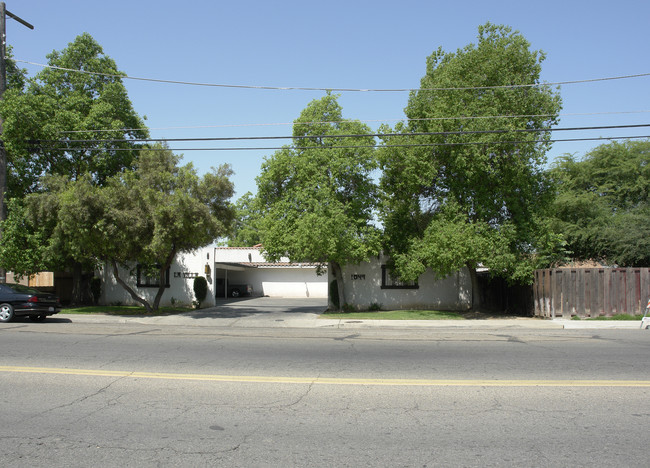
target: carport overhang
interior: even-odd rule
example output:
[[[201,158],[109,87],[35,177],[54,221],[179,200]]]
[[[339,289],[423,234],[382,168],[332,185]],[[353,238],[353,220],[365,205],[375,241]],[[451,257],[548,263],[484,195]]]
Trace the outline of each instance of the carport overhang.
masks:
[[[220,269],[230,271],[244,271],[248,269],[255,268],[257,268],[255,266],[245,265],[247,264],[235,263],[215,263],[214,266],[215,269]]]

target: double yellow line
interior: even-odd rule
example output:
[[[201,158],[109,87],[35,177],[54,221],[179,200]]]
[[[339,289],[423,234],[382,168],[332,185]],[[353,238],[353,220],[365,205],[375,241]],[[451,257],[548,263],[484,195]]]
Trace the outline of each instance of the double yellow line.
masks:
[[[145,379],[156,379],[213,382],[247,383],[288,384],[303,384],[377,386],[402,386],[447,387],[453,386],[466,387],[645,387],[650,387],[650,380],[585,380],[511,379],[504,380],[494,379],[375,379],[353,378],[299,377],[265,376],[248,376],[170,373],[158,373],[131,371],[117,371],[98,369],[76,369],[14,366],[0,366],[0,372],[9,373],[54,374],[63,375],[103,377]]]

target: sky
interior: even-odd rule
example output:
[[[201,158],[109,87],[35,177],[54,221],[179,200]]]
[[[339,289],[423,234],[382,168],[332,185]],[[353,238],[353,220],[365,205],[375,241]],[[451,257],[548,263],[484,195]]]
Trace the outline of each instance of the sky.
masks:
[[[5,0],[7,10],[34,25],[34,31],[7,17],[7,40],[20,67],[33,76],[43,68],[26,62],[45,64],[49,53],[62,50],[80,34],[89,32],[124,73],[133,77],[212,84],[284,87],[376,89],[418,88],[425,71],[426,57],[439,48],[451,53],[477,40],[477,27],[488,22],[507,25],[520,32],[531,44],[531,49],[545,51],[541,80],[550,83],[598,79],[650,73],[650,3],[646,0],[571,0],[538,2],[469,0],[463,2],[396,0],[252,1],[189,0],[185,2],[162,0]],[[123,80],[137,114],[145,117],[153,138],[189,138],[291,135],[291,124],[311,100],[323,97],[325,91],[271,90],[186,85],[134,80]],[[650,76],[561,85],[563,104],[559,127],[578,127],[646,124],[650,119]],[[233,167],[236,198],[249,191],[256,192],[255,178],[265,157],[270,157],[274,150],[177,150],[202,173],[226,163]],[[366,121],[375,130],[382,122],[391,125],[404,118],[408,92],[342,92],[339,100],[345,118]],[[650,128],[557,132],[556,138],[581,138],[650,136]],[[171,148],[275,147],[289,142],[267,141],[170,143]],[[556,142],[547,156],[550,162],[567,152],[579,156],[608,141]]]

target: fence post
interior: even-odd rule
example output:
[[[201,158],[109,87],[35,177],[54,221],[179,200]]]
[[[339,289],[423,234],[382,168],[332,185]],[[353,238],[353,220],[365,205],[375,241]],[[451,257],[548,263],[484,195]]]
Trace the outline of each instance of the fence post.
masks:
[[[582,318],[586,316],[585,295],[585,269],[576,269],[575,274],[576,278],[575,285],[576,296],[575,307],[575,314]]]

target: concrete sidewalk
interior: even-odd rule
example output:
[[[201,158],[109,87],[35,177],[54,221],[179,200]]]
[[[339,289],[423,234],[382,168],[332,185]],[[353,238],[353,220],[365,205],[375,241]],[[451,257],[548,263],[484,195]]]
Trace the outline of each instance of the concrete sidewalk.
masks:
[[[641,321],[595,321],[585,320],[579,321],[562,319],[548,320],[533,318],[523,318],[460,320],[369,320],[347,319],[321,319],[318,313],[306,312],[293,312],[289,313],[277,312],[230,316],[224,316],[214,307],[181,314],[149,317],[143,316],[125,316],[94,314],[58,314],[48,320],[65,319],[75,323],[131,323],[155,325],[242,328],[305,328],[322,329],[415,328],[470,329],[484,330],[499,329],[640,329]]]

